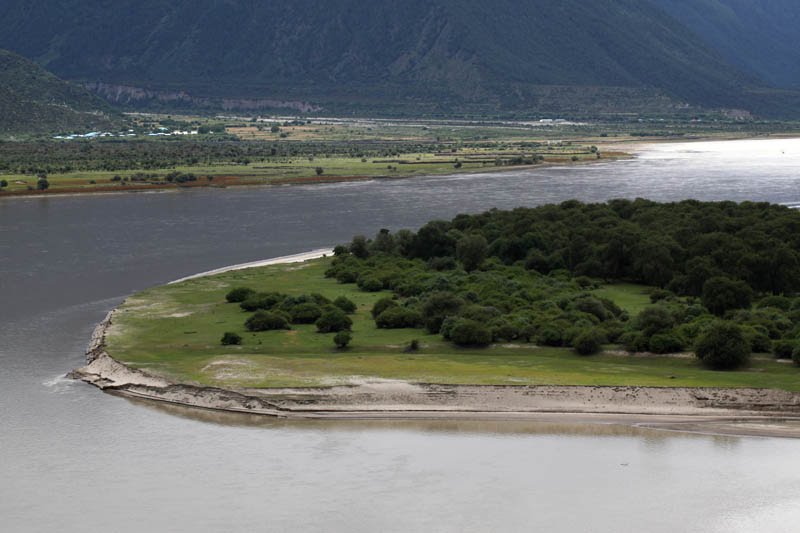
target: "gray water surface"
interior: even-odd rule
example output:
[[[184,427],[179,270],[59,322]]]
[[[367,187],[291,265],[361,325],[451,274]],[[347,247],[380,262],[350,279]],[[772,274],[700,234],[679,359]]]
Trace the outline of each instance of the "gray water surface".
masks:
[[[662,145],[633,160],[567,168],[547,168],[491,174],[314,186],[0,200],[0,531],[507,531],[676,532],[795,531],[800,519],[800,441],[684,435],[613,426],[580,426],[521,423],[292,423],[234,418],[127,401],[61,377],[81,363],[90,332],[104,314],[132,292],[197,272],[231,264],[296,253],[348,240],[355,233],[373,234],[380,228],[414,228],[432,218],[448,218],[458,213],[576,199],[591,201],[620,197],[656,199],[759,200],[800,205],[800,140]]]

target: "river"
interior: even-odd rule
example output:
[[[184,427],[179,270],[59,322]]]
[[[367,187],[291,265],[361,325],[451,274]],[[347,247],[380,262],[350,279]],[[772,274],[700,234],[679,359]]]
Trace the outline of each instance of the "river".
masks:
[[[448,218],[457,213],[538,204],[574,198],[590,201],[621,197],[658,199],[755,200],[800,205],[800,139],[660,145],[648,149],[635,159],[591,165],[457,176],[324,185],[0,200],[0,531],[339,531],[790,532],[800,523],[800,442],[795,440],[691,435],[615,426],[480,422],[438,423],[410,422],[288,423],[164,407],[115,397],[62,377],[80,364],[93,326],[132,291],[222,266],[322,248],[382,228],[413,228],[432,218]]]

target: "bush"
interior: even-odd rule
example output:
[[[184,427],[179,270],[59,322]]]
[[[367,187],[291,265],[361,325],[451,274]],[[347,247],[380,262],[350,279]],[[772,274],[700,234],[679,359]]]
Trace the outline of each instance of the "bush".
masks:
[[[563,338],[564,334],[562,330],[556,326],[552,325],[548,325],[540,329],[537,338],[537,343],[543,346],[559,347],[563,345]]]
[[[636,328],[640,330],[648,338],[657,333],[661,333],[672,329],[674,325],[674,319],[667,308],[661,306],[649,306],[641,312],[636,319]]]
[[[714,314],[721,316],[728,310],[750,308],[752,297],[752,290],[745,282],[724,277],[715,277],[707,280],[703,285],[702,298],[703,305],[707,308]]]
[[[334,343],[338,349],[343,349],[347,347],[350,343],[352,339],[352,335],[349,331],[343,330],[338,332],[337,332],[333,339]]]
[[[221,344],[226,346],[231,345],[241,345],[242,341],[241,336],[235,333],[231,332],[225,332],[221,340]]]
[[[257,293],[239,304],[243,310],[250,312],[261,310],[269,310],[285,300],[286,296],[278,293]]]
[[[357,284],[360,289],[367,292],[378,292],[383,290],[383,285],[382,281],[375,277],[370,276],[368,277],[363,277],[359,278]]]
[[[398,306],[397,302],[390,298],[382,298],[376,302],[373,306],[371,313],[373,318],[377,318],[381,314],[388,308]]]
[[[250,331],[254,332],[276,330],[286,330],[291,329],[288,320],[283,314],[266,311],[258,311],[245,322],[245,327]]]
[[[421,311],[425,325],[429,332],[433,334],[439,333],[444,319],[448,317],[457,315],[459,311],[464,304],[463,300],[452,293],[448,292],[435,292],[430,294],[423,304]]]
[[[791,309],[792,303],[790,299],[783,296],[769,296],[762,299],[758,302],[758,308],[766,308],[770,307],[779,309],[784,311],[788,311]]]
[[[596,354],[601,350],[603,341],[605,340],[601,332],[595,329],[588,329],[590,330],[585,330],[578,334],[573,341],[573,350],[580,355],[586,356]]]
[[[723,321],[718,321],[708,327],[698,340],[696,346],[696,356],[708,367],[715,370],[732,370],[742,366],[748,362],[750,354],[750,347],[745,338],[740,327],[735,323]]]
[[[347,314],[353,314],[357,309],[357,305],[345,296],[339,296],[333,301],[333,305],[337,307]]]
[[[649,338],[643,334],[638,332],[628,332],[619,337],[619,342],[628,353],[640,353],[649,351]]]
[[[677,336],[667,333],[665,334],[657,334],[652,336],[649,341],[649,350],[654,353],[659,354],[668,354],[681,352],[684,348],[683,342]]]
[[[794,349],[792,356],[792,359],[796,365],[800,366],[800,346],[799,346]]]
[[[226,301],[230,303],[240,303],[245,301],[254,296],[255,296],[256,292],[252,289],[243,287],[233,288],[226,296]]]
[[[488,346],[492,341],[492,334],[488,327],[478,322],[466,319],[458,319],[450,330],[450,339],[456,344],[460,346],[470,346],[477,347]]]
[[[413,353],[419,351],[420,347],[420,342],[416,339],[412,339],[409,343],[404,350],[405,353]]]
[[[352,329],[352,321],[341,309],[334,307],[332,307],[325,310],[320,318],[316,322],[316,326],[319,333],[332,333]]]
[[[293,306],[289,311],[292,324],[314,324],[322,315],[322,309],[318,304],[309,302],[307,303],[303,303]]]
[[[400,306],[391,306],[379,315],[375,320],[377,327],[383,329],[391,329],[414,328],[419,327],[422,322],[422,316],[418,311]]]
[[[784,339],[773,342],[772,352],[777,359],[792,359],[794,350],[800,345],[797,341],[793,340],[789,340]]]

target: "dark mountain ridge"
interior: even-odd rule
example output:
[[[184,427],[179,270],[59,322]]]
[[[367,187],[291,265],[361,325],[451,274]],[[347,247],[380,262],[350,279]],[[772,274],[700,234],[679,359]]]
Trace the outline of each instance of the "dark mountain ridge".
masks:
[[[732,64],[709,40],[668,13],[679,0],[496,0],[490,3],[476,0],[374,0],[295,0],[291,2],[243,0],[121,0],[111,3],[100,0],[7,0],[0,8],[0,45],[16,50],[65,78],[104,87],[120,102],[137,102],[133,91],[119,90],[123,86],[157,95],[148,100],[164,102],[167,94],[187,94],[187,103],[197,98],[222,107],[222,100],[264,101],[323,108],[356,107],[390,110],[443,111],[466,108],[489,112],[512,110],[530,113],[565,112],[677,112],[690,106],[751,109],[768,114],[772,112],[757,71]]]

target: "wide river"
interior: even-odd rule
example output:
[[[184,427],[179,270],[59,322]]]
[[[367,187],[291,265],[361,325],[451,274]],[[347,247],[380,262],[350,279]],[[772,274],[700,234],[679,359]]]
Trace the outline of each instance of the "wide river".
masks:
[[[381,228],[416,227],[430,219],[497,207],[509,208],[577,198],[583,200],[644,197],[653,199],[758,200],[800,205],[800,139],[664,145],[649,149],[634,160],[566,168],[547,168],[503,173],[302,187],[262,188],[0,200],[0,531],[111,531],[115,532],[246,531],[343,531],[794,532],[800,528],[800,440],[674,434],[626,427],[471,422],[451,423],[392,422],[304,423],[252,419],[132,402],[63,378],[65,373],[83,363],[83,352],[94,325],[129,293],[200,271],[237,263],[301,252],[346,241],[355,233],[372,234]]]

